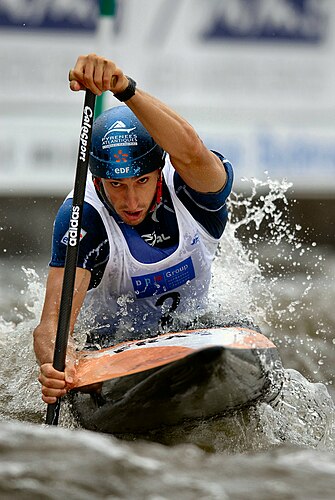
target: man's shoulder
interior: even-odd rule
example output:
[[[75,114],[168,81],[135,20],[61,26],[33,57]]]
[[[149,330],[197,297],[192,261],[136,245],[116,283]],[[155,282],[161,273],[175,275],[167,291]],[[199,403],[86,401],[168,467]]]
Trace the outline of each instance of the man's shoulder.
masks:
[[[178,198],[186,209],[209,234],[215,238],[220,238],[224,230],[228,218],[228,214],[226,204],[227,199],[231,192],[233,180],[233,170],[231,164],[224,156],[217,152],[213,151],[220,159],[227,174],[227,179],[225,184],[220,191],[213,193],[206,193],[198,192],[188,186],[176,171],[173,172],[173,188]]]

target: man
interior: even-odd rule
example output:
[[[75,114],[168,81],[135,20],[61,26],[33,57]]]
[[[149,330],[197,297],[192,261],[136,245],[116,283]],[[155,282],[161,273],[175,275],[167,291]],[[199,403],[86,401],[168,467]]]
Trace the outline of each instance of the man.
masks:
[[[72,333],[78,314],[82,308],[93,322],[88,345],[102,347],[113,344],[116,340],[155,335],[162,329],[172,326],[173,319],[189,312],[194,316],[205,311],[212,261],[227,220],[226,199],[232,189],[232,166],[219,154],[208,150],[189,123],[166,105],[137,87],[135,82],[111,61],[93,54],[79,57],[74,68],[69,75],[71,90],[78,91],[87,88],[98,95],[110,90],[123,104],[103,113],[94,123],[90,159],[90,175],[87,182],[81,237],[70,328]],[[34,348],[40,367],[39,381],[42,385],[42,398],[47,403],[53,403],[70,389],[75,379],[75,347],[72,337],[69,342],[65,373],[59,372],[52,367],[53,352],[58,319],[71,205],[71,194],[59,211],[54,227],[53,248],[44,306],[40,323],[34,331]]]

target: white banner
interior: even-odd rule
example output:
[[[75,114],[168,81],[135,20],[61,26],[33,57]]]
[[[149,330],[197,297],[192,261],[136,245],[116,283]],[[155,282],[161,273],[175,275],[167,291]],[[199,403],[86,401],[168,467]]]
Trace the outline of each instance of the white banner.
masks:
[[[0,90],[0,192],[5,193],[14,188],[23,193],[65,193],[72,186],[76,159],[83,95],[71,93],[68,88],[67,76],[78,55],[94,51],[113,59],[144,88],[180,111],[196,128],[208,146],[221,152],[234,163],[238,189],[240,177],[259,177],[266,171],[271,178],[286,178],[294,183],[295,190],[308,195],[335,194],[335,2],[331,0],[157,0],[121,0],[113,23],[105,19],[102,26],[99,20],[97,2],[93,0],[77,1],[0,0],[0,61],[2,70]],[[114,104],[113,96],[107,95],[106,105]]]

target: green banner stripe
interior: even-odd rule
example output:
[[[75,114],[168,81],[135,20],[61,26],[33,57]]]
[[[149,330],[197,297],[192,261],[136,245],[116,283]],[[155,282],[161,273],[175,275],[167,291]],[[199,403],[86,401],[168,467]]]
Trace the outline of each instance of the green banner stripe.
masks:
[[[113,16],[115,15],[116,5],[115,6],[116,2],[115,0],[100,0],[100,15],[105,16]]]

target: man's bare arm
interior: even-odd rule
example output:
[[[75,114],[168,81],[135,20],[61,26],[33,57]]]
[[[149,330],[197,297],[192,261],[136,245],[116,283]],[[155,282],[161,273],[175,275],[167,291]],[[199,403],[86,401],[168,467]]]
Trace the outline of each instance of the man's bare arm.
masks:
[[[67,353],[66,366],[64,373],[55,370],[52,366],[56,334],[57,330],[60,304],[64,272],[64,268],[50,268],[47,282],[45,300],[40,323],[34,330],[34,347],[36,358],[40,365],[40,373],[39,380],[42,385],[42,398],[47,403],[52,403],[67,392],[75,378],[75,348],[70,335]],[[70,332],[73,331],[74,325],[87,292],[90,280],[90,272],[83,269],[77,268],[76,272],[75,285],[72,308],[70,323]]]

